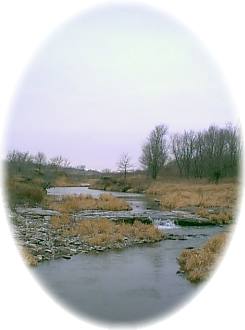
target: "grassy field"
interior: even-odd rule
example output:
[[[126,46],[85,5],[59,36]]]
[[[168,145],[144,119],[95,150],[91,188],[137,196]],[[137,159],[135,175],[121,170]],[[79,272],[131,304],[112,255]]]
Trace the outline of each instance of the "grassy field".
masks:
[[[176,183],[156,183],[151,185],[145,192],[151,195],[155,195],[160,197],[160,203],[163,208],[172,209],[187,207],[191,206],[207,208],[218,207],[231,208],[235,204],[237,197],[237,185],[234,183],[226,183],[214,184],[202,183],[184,182],[180,182]]]
[[[150,185],[146,192],[149,196],[154,196],[158,199],[162,209],[172,210],[190,208],[194,211],[196,215],[207,218],[218,224],[227,224],[232,222],[236,206],[238,190],[238,184],[234,182],[216,184],[212,184],[205,182],[182,181],[174,183],[165,183],[157,182]]]
[[[179,264],[180,266],[180,270],[184,272],[188,280],[194,283],[202,281],[207,279],[213,270],[217,263],[223,251],[227,241],[228,234],[222,233],[215,236],[208,240],[204,246],[198,249],[188,250],[183,250],[178,259]]]

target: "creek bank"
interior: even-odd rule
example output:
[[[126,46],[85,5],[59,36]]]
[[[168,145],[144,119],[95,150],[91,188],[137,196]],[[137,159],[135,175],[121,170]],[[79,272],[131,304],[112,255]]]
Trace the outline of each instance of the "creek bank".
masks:
[[[126,211],[102,211],[94,210],[84,211],[78,212],[75,216],[76,219],[80,219],[87,218],[95,219],[98,217],[104,217],[114,221],[123,221],[128,223],[132,223],[136,220],[143,222],[141,223],[152,224],[150,223],[157,224],[166,221],[170,221],[173,225],[184,226],[212,226],[217,225],[214,221],[198,216],[187,211],[182,211],[178,210],[174,211],[162,211],[150,209],[139,211],[136,212],[134,208],[133,210],[125,212]]]
[[[79,220],[84,218],[91,219],[95,219],[99,217],[104,217],[114,221],[121,221],[132,224],[136,220],[137,220],[147,224],[158,223],[160,219],[165,220],[170,220],[173,224],[181,226],[213,226],[217,224],[210,220],[196,215],[188,211],[175,210],[171,211],[162,211],[149,209],[135,212],[135,209],[128,211],[112,211],[90,210],[86,210],[78,212],[74,215],[74,219]],[[49,216],[60,215],[60,212],[53,210],[47,210],[40,207],[33,208],[21,207],[17,207],[15,210],[17,214],[25,216],[40,217],[45,216]]]
[[[38,262],[61,258],[70,259],[73,255],[92,252],[98,253],[110,249],[120,249],[142,244],[155,243],[159,241],[147,239],[133,239],[125,236],[123,242],[114,242],[105,246],[93,245],[92,246],[86,243],[78,236],[64,236],[61,229],[53,229],[50,222],[51,216],[59,214],[58,212],[50,210],[46,210],[39,208],[16,208],[15,212],[12,213],[10,217],[14,227],[14,234],[20,246],[26,248],[35,257]],[[168,233],[164,233],[163,239],[168,240],[187,240],[189,235]],[[126,221],[132,223],[132,217],[130,217]],[[78,222],[83,220],[74,220]],[[119,221],[123,221],[122,217]]]
[[[30,208],[24,207],[16,207],[15,211],[12,212],[11,216],[14,227],[15,235],[20,245],[29,250],[32,255],[39,261],[49,260],[61,258],[69,259],[76,254],[93,252],[97,253],[111,249],[120,249],[142,244],[153,243],[157,241],[144,239],[133,239],[126,236],[122,242],[114,242],[105,246],[95,245],[90,245],[82,240],[79,236],[64,236],[61,229],[53,228],[50,221],[51,217],[60,215],[61,213],[57,211],[44,209],[40,207],[34,207]],[[152,224],[164,230],[164,240],[175,241],[184,241],[190,238],[184,230],[177,233],[169,232],[165,228],[167,229],[178,226],[185,228],[210,226],[214,227],[214,223],[204,218],[198,217],[189,210],[162,211],[142,195],[123,193],[113,193],[118,197],[126,198],[133,210],[123,211],[84,210],[74,214],[73,218],[75,222],[81,221],[85,219],[89,220],[103,218],[110,220],[128,223],[132,223],[136,220],[146,224]],[[48,194],[54,195],[58,198],[63,195],[84,194],[91,192],[92,196],[99,196],[102,191],[91,190],[86,187],[73,187],[69,188],[53,188],[48,190]]]
[[[222,232],[210,238],[203,246],[195,248],[191,247],[185,248],[181,253],[177,259],[180,267],[178,274],[183,274],[190,282],[197,283],[206,280],[209,276],[211,272],[214,268],[219,258],[222,254],[228,238],[229,234],[226,232]]]
[[[31,210],[26,210],[26,212],[21,214],[13,213],[10,215],[14,228],[14,235],[17,241],[20,246],[27,249],[34,257],[38,262],[61,258],[68,259],[77,254],[93,252],[97,253],[111,249],[120,249],[130,247],[135,245],[158,242],[160,240],[142,239],[133,239],[125,236],[123,242],[116,242],[110,243],[104,246],[94,245],[88,244],[81,239],[78,235],[70,236],[64,236],[61,229],[53,229],[50,222],[51,215],[49,215],[49,210],[42,210],[39,215],[37,210]]]

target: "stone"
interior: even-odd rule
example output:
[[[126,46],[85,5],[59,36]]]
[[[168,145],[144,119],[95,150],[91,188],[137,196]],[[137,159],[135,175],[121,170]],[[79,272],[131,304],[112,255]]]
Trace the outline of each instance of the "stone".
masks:
[[[185,217],[181,218],[174,219],[174,223],[177,225],[182,226],[215,226],[215,223],[207,219],[203,218],[183,218]]]
[[[71,259],[71,256],[69,255],[62,255],[62,258],[65,259]]]
[[[107,248],[103,247],[96,247],[96,250],[99,251],[103,251]]]
[[[51,253],[52,253],[52,250],[48,249],[45,249],[44,252]]]
[[[183,275],[184,273],[184,271],[180,270],[179,270],[175,273],[178,275]]]
[[[16,214],[27,215],[31,215],[35,217],[39,216],[41,217],[48,216],[57,215],[61,214],[57,211],[51,210],[46,210],[39,207],[35,208],[18,207],[14,210],[18,213]]]

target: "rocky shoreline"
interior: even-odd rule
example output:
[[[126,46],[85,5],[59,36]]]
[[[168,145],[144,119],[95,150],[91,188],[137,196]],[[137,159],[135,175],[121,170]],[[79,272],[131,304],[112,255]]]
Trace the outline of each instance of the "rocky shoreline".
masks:
[[[27,249],[35,259],[38,262],[51,260],[60,258],[69,259],[73,256],[82,253],[97,253],[111,249],[121,249],[140,244],[157,242],[156,240],[138,239],[132,239],[125,237],[123,242],[112,243],[105,246],[100,246],[96,245],[92,246],[86,243],[78,236],[69,236],[69,237],[62,235],[62,230],[52,228],[50,221],[51,216],[54,215],[54,211],[38,209],[27,209],[26,212],[21,214],[13,211],[10,216],[14,229],[14,235],[20,247]]]
[[[61,229],[52,227],[50,220],[52,216],[59,215],[59,212],[52,210],[48,210],[37,207],[33,208],[17,207],[15,210],[10,212],[10,218],[14,228],[14,235],[19,245],[23,248],[28,250],[37,263],[43,261],[47,261],[60,258],[69,259],[73,256],[82,253],[97,253],[111,249],[120,249],[142,244],[155,243],[160,240],[140,239],[125,237],[123,242],[116,242],[110,243],[104,246],[94,245],[90,245],[85,242],[78,236],[64,236]],[[175,224],[183,226],[207,226],[214,225],[209,220],[196,217],[187,212],[182,212],[176,211],[174,212],[169,212],[168,216]],[[120,212],[118,212],[118,218],[110,217],[108,212],[104,212],[107,217],[114,221],[123,221],[132,223],[135,216],[127,217],[119,216]],[[168,233],[164,233],[162,239],[175,240],[185,240],[189,237]],[[84,212],[81,214],[77,214],[75,221],[83,221],[79,218],[86,214],[86,218],[90,218],[98,214],[91,212],[89,213]],[[144,223],[153,223],[146,212],[143,217],[137,216],[136,218]]]

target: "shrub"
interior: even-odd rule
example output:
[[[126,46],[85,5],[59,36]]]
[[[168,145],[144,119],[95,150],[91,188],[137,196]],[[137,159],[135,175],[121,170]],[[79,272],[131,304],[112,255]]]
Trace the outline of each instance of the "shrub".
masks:
[[[8,183],[7,187],[7,191],[8,199],[10,206],[13,207],[17,205],[18,204],[23,204],[34,205],[40,203],[43,199],[45,195],[45,191],[38,185],[32,182],[24,182],[12,180]]]

